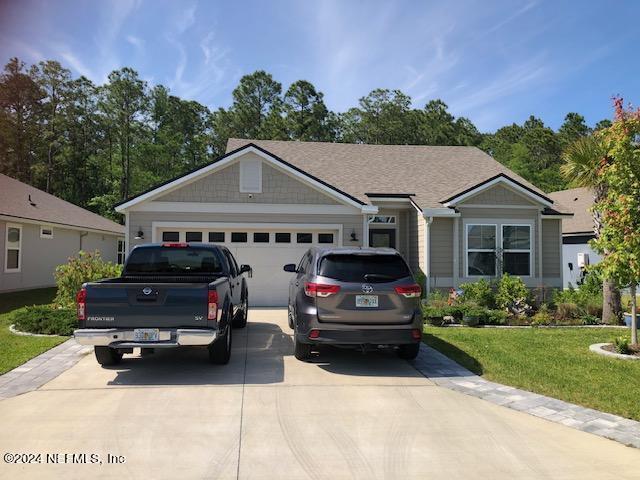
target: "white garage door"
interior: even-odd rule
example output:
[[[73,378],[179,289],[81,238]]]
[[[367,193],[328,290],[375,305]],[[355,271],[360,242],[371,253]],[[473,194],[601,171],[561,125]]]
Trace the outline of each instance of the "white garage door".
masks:
[[[283,266],[288,263],[298,264],[304,253],[313,245],[330,246],[339,244],[340,229],[319,225],[292,228],[280,227],[261,228],[253,225],[246,227],[220,228],[213,227],[203,228],[175,228],[167,227],[159,228],[156,234],[157,241],[201,242],[223,244],[230,250],[239,264],[249,264],[253,270],[253,275],[248,281],[250,306],[286,306],[288,301],[288,285],[293,274],[283,271]]]

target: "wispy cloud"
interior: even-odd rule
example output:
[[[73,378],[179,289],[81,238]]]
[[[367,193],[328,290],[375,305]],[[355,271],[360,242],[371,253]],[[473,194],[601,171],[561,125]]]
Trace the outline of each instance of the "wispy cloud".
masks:
[[[132,35],[128,35],[125,37],[127,42],[133,46],[141,52],[145,50],[144,49],[145,44],[144,40],[137,36]]]

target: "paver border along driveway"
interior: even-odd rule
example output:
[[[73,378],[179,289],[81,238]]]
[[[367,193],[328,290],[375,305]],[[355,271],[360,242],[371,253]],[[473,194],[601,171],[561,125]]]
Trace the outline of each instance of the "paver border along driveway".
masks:
[[[129,356],[118,367],[100,368],[91,354],[35,391],[0,401],[0,424],[9,435],[0,435],[0,453],[78,453],[126,456],[126,463],[96,465],[75,463],[15,465],[0,462],[0,478],[176,478],[335,479],[347,478],[386,479],[513,478],[606,479],[635,478],[640,451],[617,443],[444,388],[447,376],[453,384],[474,380],[454,372],[448,363],[423,364],[439,356],[427,350],[416,366],[429,369],[428,377],[390,352],[361,353],[336,349],[324,350],[309,363],[297,361],[292,354],[292,341],[285,310],[252,310],[247,330],[235,330],[234,347],[229,366],[208,365],[205,349],[165,350],[147,357]]]

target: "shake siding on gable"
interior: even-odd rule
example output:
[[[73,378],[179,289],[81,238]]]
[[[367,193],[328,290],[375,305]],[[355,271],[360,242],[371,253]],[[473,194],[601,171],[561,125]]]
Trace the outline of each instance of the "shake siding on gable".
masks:
[[[252,193],[250,199],[248,194],[239,192],[240,163],[236,163],[192,183],[161,196],[155,200],[165,202],[243,203],[294,204],[317,204],[334,205],[339,204],[334,199],[304,184],[299,180],[272,167],[266,163],[262,161],[262,193]],[[259,159],[255,154],[249,153],[242,158],[251,159]]]
[[[535,205],[534,203],[520,194],[508,188],[500,185],[491,188],[465,200],[461,205],[468,204],[495,205]]]

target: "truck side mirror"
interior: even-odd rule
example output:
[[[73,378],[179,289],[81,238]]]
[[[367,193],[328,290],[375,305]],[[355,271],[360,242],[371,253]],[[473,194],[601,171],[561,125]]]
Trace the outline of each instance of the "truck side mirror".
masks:
[[[295,264],[286,264],[285,266],[284,264],[283,270],[286,272],[296,273],[297,269]]]
[[[243,264],[240,267],[240,274],[247,273],[249,278],[252,278],[252,268],[249,266],[251,265]]]

